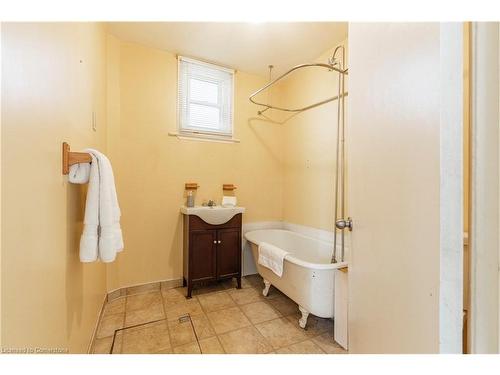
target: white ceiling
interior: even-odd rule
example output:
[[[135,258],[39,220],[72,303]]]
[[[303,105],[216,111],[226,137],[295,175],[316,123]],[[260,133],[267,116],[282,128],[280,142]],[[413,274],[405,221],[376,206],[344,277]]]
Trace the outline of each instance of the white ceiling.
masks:
[[[268,77],[268,65],[274,65],[273,75],[278,74],[295,65],[310,62],[324,52],[347,37],[347,23],[339,22],[308,22],[258,23],[173,22],[116,22],[107,24],[110,33],[123,40],[137,43],[179,54],[202,59],[251,73]]]

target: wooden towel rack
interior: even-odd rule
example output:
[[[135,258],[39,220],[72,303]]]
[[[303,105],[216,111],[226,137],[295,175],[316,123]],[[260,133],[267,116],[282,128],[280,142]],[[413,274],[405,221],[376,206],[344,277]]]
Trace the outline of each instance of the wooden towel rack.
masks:
[[[236,190],[237,187],[232,184],[223,184],[223,190],[228,191],[232,191]]]
[[[63,141],[62,148],[62,171],[63,175],[67,175],[69,173],[69,169],[71,165],[79,163],[90,163],[92,160],[90,153],[75,152],[71,152],[69,144]]]

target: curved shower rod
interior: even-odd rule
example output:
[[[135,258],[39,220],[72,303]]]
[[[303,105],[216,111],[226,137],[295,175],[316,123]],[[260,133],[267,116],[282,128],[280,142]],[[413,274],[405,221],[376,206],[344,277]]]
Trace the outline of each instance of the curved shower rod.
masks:
[[[320,63],[311,63],[307,64],[301,64],[294,67],[270,82],[266,85],[249,96],[249,100],[254,104],[267,107],[257,113],[260,114],[269,109],[274,109],[289,112],[301,112],[321,105],[337,99],[339,98],[339,96],[335,96],[316,103],[302,108],[292,109],[279,107],[268,104],[258,102],[253,99],[254,97],[274,84],[292,72],[298,69],[306,67],[313,67],[315,66],[327,68],[327,69],[336,71],[344,75],[348,75],[348,69],[343,70],[336,67],[332,64]],[[349,94],[346,92],[342,94],[341,93],[340,97],[346,96]]]

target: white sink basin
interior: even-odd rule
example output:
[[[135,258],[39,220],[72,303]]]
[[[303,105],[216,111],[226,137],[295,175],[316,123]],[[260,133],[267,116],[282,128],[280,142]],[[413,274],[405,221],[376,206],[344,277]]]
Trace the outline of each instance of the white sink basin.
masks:
[[[212,207],[204,206],[199,206],[191,207],[181,206],[181,213],[185,215],[193,215],[197,216],[207,223],[209,224],[216,225],[224,224],[234,217],[237,214],[246,212],[244,207],[228,207],[216,206]]]

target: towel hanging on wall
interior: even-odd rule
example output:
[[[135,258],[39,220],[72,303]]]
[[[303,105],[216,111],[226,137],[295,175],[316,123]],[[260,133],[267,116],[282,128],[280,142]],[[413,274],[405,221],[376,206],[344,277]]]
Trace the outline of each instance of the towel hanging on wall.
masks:
[[[122,251],[124,247],[120,223],[121,212],[119,207],[111,164],[105,155],[94,149],[86,149],[85,152],[89,153],[92,159],[92,163],[80,163],[69,166],[69,181],[78,184],[89,183],[86,200],[83,232],[80,241],[80,262],[93,262],[99,260],[106,263],[114,261],[118,252]]]

